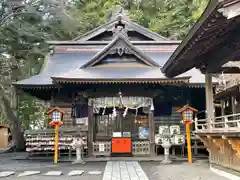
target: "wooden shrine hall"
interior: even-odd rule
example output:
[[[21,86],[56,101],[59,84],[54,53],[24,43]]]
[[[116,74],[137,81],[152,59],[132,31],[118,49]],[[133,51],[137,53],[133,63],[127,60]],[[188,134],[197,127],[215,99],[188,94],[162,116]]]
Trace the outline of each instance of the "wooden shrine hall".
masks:
[[[124,10],[121,9],[113,15],[109,21],[105,24],[92,30],[81,36],[69,41],[55,41],[49,42],[50,48],[50,54],[46,56],[46,60],[42,70],[39,74],[18,82],[14,83],[15,87],[40,99],[51,102],[51,106],[61,108],[65,113],[61,130],[60,146],[60,150],[68,150],[67,146],[71,141],[73,136],[85,136],[87,143],[86,149],[88,156],[95,156],[99,155],[108,156],[115,152],[123,151],[135,156],[140,155],[156,155],[154,137],[160,125],[179,125],[184,135],[184,126],[180,122],[180,114],[175,111],[187,104],[188,104],[200,111],[205,112],[205,98],[204,77],[198,69],[193,69],[185,73],[174,78],[168,78],[162,73],[161,69],[165,63],[179,45],[180,41],[173,41],[154,33],[130,20]],[[53,131],[48,129],[36,131],[28,131],[27,136],[27,151],[32,153],[37,152],[41,152],[52,151],[52,135]],[[121,150],[117,147],[113,148],[113,143],[120,138],[125,138],[128,148]]]
[[[193,68],[199,69],[205,74],[206,94],[206,109],[207,119],[200,119],[196,122],[196,132],[205,145],[208,149],[210,155],[209,159],[212,166],[223,168],[232,169],[240,172],[240,119],[234,107],[239,106],[239,93],[237,93],[238,88],[237,84],[229,86],[229,82],[234,80],[235,75],[240,73],[238,63],[240,56],[239,50],[240,46],[240,38],[239,34],[240,26],[240,0],[224,0],[220,1],[216,0],[211,0],[201,17],[175,51],[171,56],[168,61],[163,67],[163,71],[167,77],[172,78],[181,74]],[[212,77],[219,77],[219,90],[214,96],[214,89],[212,86]],[[223,82],[222,76],[229,73],[229,79],[224,81]],[[228,115],[225,114],[226,106],[228,106],[233,109],[228,109]],[[220,105],[221,111],[219,114],[218,108],[215,108],[216,104]],[[225,101],[228,104],[225,106]],[[228,97],[230,94],[231,98]]]

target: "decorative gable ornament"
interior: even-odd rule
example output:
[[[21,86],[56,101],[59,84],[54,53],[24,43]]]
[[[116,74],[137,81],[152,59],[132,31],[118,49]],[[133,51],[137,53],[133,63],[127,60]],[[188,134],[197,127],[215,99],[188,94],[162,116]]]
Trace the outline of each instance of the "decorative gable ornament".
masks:
[[[60,108],[56,107],[52,109],[50,109],[47,113],[47,114],[50,120],[51,119],[50,123],[49,124],[49,125],[54,127],[55,126],[59,126],[63,125],[63,121],[62,123],[64,113]]]
[[[125,46],[125,45],[122,41],[118,41],[109,51],[109,54],[118,54],[119,56],[123,56],[125,54],[133,54],[133,52],[130,48]]]
[[[112,32],[113,32],[113,37],[117,36],[119,34],[123,35],[124,37],[128,39],[128,35],[127,32],[128,32],[126,28],[125,29],[125,24],[122,23],[120,19],[117,25],[116,25]]]
[[[140,61],[149,66],[154,67],[159,67],[159,65],[147,56],[144,54],[138,49],[124,36],[120,33],[103,49],[98,53],[89,61],[80,68],[84,68],[91,67],[93,66],[100,62],[102,60],[109,55],[118,54],[116,55],[123,56],[124,54],[136,56],[135,57]]]

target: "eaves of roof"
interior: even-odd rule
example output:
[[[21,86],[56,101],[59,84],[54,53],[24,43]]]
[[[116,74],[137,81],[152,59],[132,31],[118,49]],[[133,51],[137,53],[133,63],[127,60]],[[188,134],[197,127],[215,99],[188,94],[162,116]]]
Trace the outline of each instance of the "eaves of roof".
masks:
[[[176,66],[177,63],[178,65],[179,58],[189,42],[191,41],[193,37],[201,27],[218,5],[219,4],[219,0],[210,0],[210,1],[204,12],[200,18],[191,29],[187,35],[175,51],[163,67],[162,69],[166,76],[171,77],[170,72],[171,71],[175,71],[173,70]],[[187,68],[189,70],[193,68],[195,66],[191,64],[188,65],[192,65]],[[174,76],[181,74],[179,72],[178,74],[174,74]],[[187,64],[186,65],[187,67]]]

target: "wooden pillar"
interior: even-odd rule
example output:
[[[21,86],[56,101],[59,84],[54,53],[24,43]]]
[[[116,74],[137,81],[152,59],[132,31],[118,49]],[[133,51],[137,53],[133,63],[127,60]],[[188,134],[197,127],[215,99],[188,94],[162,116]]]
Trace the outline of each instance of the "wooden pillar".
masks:
[[[155,136],[155,132],[154,117],[152,109],[151,111],[150,109],[148,114],[149,124],[149,133],[150,149],[150,155],[153,156],[155,155],[155,142],[154,140]]]
[[[90,104],[88,104],[88,135],[87,139],[88,145],[88,156],[92,156],[93,154],[93,129],[94,124],[92,123],[94,123],[93,120],[94,116],[93,118],[93,102],[90,102]]]
[[[221,100],[221,116],[225,116],[225,107],[224,109],[225,104],[224,100]]]
[[[206,100],[206,105],[207,117],[208,121],[212,121],[213,120],[215,115],[213,95],[212,77],[212,75],[207,73],[205,75],[205,84]]]
[[[232,114],[236,114],[236,107],[235,103],[236,99],[233,95],[231,98],[231,102]]]
[[[15,108],[14,106],[16,113],[16,115],[19,119],[19,113],[20,99],[20,90],[16,88],[15,89],[15,94],[16,98],[15,96],[16,100],[16,103]]]

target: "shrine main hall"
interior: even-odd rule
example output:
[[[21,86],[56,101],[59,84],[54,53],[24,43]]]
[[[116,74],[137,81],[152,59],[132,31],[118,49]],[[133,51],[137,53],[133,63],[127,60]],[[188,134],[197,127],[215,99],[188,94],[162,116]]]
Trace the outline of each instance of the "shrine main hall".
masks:
[[[199,70],[193,69],[173,78],[167,78],[161,70],[164,65],[181,42],[179,41],[174,41],[155,33],[131,20],[123,10],[114,13],[107,23],[100,26],[92,30],[81,36],[69,41],[48,41],[50,52],[46,57],[42,70],[39,74],[24,80],[19,81],[13,84],[16,88],[42,100],[50,102],[51,107],[58,107],[64,112],[63,125],[60,130],[60,143],[59,147],[61,151],[68,150],[68,145],[74,136],[80,136],[84,137],[87,143],[85,148],[88,156],[95,156],[100,155],[109,156],[113,153],[112,142],[112,137],[127,137],[131,139],[127,142],[132,146],[127,151],[135,156],[142,155],[144,156],[157,154],[155,139],[155,134],[159,133],[159,126],[179,126],[180,130],[179,134],[185,135],[184,125],[181,123],[180,114],[176,111],[187,104],[198,110],[199,114],[205,113],[205,86],[204,88],[205,77]],[[27,147],[27,151],[31,153],[38,152],[53,152],[53,147],[52,143],[53,131],[48,129],[42,130],[33,130],[28,132],[26,136]],[[196,142],[197,147],[205,149],[203,145],[198,146],[196,138],[193,133],[192,141]],[[194,124],[191,129],[194,130]]]

